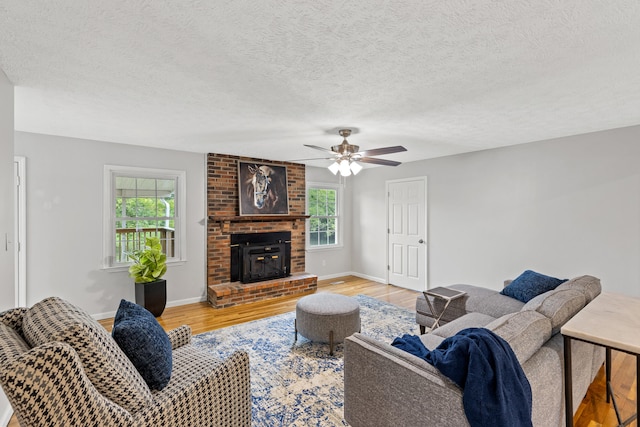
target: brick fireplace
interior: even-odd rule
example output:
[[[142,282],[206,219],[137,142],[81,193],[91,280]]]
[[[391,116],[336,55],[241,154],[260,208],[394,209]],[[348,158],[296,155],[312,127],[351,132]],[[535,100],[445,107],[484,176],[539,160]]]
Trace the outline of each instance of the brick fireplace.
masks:
[[[207,270],[208,300],[214,307],[219,308],[263,299],[313,291],[317,286],[317,276],[305,273],[305,199],[306,195],[305,166],[299,164],[210,153],[207,157],[207,206],[208,214],[207,237]],[[238,281],[231,281],[231,234],[262,233],[267,232],[291,232],[290,259],[291,276],[252,283],[242,283]],[[289,215],[267,216],[239,216],[238,181],[238,161],[261,163],[286,166],[289,204]]]

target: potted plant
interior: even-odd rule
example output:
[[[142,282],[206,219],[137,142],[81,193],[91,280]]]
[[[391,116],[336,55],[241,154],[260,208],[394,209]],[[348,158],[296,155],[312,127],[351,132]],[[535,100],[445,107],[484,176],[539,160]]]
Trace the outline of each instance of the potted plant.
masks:
[[[135,280],[135,295],[136,303],[144,307],[157,317],[161,315],[166,305],[166,280],[161,278],[166,272],[166,256],[163,252],[159,237],[147,237],[145,240],[145,249],[137,250],[127,254],[129,258],[134,262],[129,269],[129,276]]]

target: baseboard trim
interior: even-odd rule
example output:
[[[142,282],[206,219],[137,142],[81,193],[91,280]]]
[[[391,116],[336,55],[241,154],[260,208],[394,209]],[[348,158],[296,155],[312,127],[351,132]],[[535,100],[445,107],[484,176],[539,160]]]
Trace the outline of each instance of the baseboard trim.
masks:
[[[206,294],[205,296],[171,301],[167,301],[166,307],[173,307],[195,303],[202,302],[207,302]],[[116,311],[108,312],[103,313],[93,314],[92,317],[97,320],[101,320],[115,317]]]
[[[349,272],[344,272],[333,274],[321,276],[318,277],[318,280],[326,280],[343,277],[348,276],[354,276],[368,280],[383,284],[387,284],[386,280],[384,279],[366,275],[358,272],[348,271]]]
[[[353,274],[350,272],[343,272],[339,273],[327,275],[321,276],[318,277],[319,282],[321,280],[328,280],[336,278],[348,276]]]
[[[200,297],[190,298],[181,300],[169,301],[167,303],[166,307],[172,307],[190,304],[202,302],[206,302],[207,298],[206,293],[204,296]]]
[[[354,276],[358,277],[372,281],[383,284],[388,284],[386,279],[367,275],[360,273],[354,272],[349,273]]]

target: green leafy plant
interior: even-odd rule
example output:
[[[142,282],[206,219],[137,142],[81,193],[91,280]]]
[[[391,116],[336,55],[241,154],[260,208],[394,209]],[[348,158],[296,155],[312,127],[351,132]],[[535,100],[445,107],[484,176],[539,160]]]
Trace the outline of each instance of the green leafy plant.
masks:
[[[145,240],[145,249],[137,250],[127,254],[129,258],[134,262],[129,269],[129,276],[134,279],[136,283],[146,283],[153,282],[160,279],[165,274],[167,269],[166,264],[166,256],[162,251],[159,237],[147,237]]]

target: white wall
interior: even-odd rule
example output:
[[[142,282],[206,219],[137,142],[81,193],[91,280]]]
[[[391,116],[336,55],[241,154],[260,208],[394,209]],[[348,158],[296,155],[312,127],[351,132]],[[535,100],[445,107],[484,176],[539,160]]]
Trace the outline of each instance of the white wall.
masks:
[[[625,128],[403,164],[396,168],[381,167],[362,171],[353,182],[353,237],[352,270],[374,277],[386,278],[386,220],[384,186],[385,180],[428,175],[429,270],[429,287],[458,283],[476,284],[499,289],[504,279],[515,277],[527,268],[558,277],[568,278],[583,274],[591,274],[601,278],[604,290],[640,296],[640,126]]]
[[[98,317],[107,317],[116,311],[120,299],[135,300],[133,282],[126,271],[115,272],[102,269],[103,255],[102,219],[103,207],[103,165],[108,164],[182,170],[187,171],[187,262],[180,265],[169,265],[166,276],[168,305],[206,300],[205,257],[205,154],[200,154],[20,132],[15,133],[15,153],[27,157],[27,305],[31,305],[46,297],[54,295],[68,300]]]
[[[14,181],[13,174],[14,148],[14,87],[0,68],[0,201],[0,259],[0,312],[14,307],[15,297],[14,272],[14,246],[9,244],[8,251],[5,247],[5,234],[6,232],[13,243],[14,216],[13,208]],[[0,389],[0,425],[7,425],[12,412],[8,400]]]
[[[343,183],[343,195],[342,199],[344,215],[342,219],[343,231],[342,236],[344,245],[340,248],[307,250],[305,262],[306,264],[306,271],[312,274],[318,275],[320,279],[323,279],[351,274],[352,222],[351,211],[352,213],[352,202],[351,191],[352,185],[350,181],[352,177],[347,177]],[[310,167],[306,167],[306,182],[337,184],[341,181],[339,177],[334,176],[327,168]]]
[[[0,208],[0,311],[14,307],[15,297],[14,274],[14,248],[11,243],[6,248],[5,239],[5,233],[10,242],[13,242],[14,227],[13,212],[14,182],[13,170],[14,152],[13,136],[14,128],[14,87],[1,69],[0,71],[0,198],[1,202]]]

